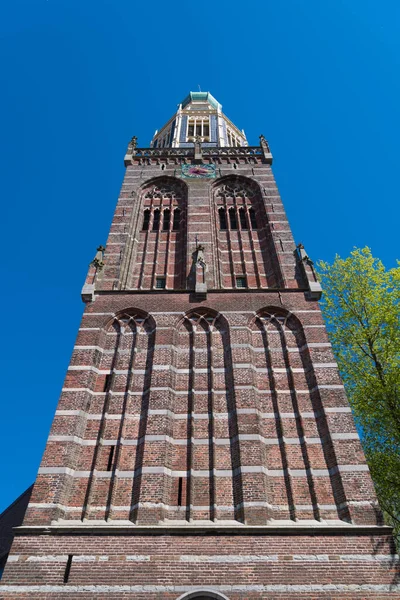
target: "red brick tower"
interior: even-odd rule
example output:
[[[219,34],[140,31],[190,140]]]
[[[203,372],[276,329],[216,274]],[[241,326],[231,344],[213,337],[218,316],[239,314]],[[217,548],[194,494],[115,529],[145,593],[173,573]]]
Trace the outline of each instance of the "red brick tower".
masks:
[[[68,372],[24,523],[18,528],[0,590],[0,598],[190,599],[341,600],[400,598],[397,563],[390,528],[383,526],[373,487],[318,304],[321,291],[311,261],[301,245],[296,249],[271,169],[272,156],[265,138],[260,135],[260,146],[249,147],[245,136],[222,113],[220,104],[208,93],[191,93],[146,149],[138,148],[133,137],[125,158],[126,172],[106,248],[99,247],[82,293],[86,305]]]

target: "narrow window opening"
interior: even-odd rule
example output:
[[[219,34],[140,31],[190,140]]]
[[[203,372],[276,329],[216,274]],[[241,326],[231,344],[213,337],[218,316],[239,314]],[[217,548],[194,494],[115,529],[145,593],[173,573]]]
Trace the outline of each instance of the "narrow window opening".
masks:
[[[240,276],[236,278],[236,287],[239,288],[246,288],[247,286],[246,281],[246,277],[242,276]]]
[[[114,456],[115,446],[111,446],[110,448],[108,462],[107,467],[107,471],[111,471],[112,470],[113,460]]]
[[[161,210],[157,209],[154,211],[153,222],[153,231],[157,231],[159,230],[160,218],[160,211]]]
[[[174,211],[173,220],[173,231],[179,231],[180,219],[180,211],[179,209],[175,209]]]
[[[231,230],[237,230],[238,226],[237,225],[237,221],[236,212],[234,208],[230,208],[229,211],[230,224]]]
[[[178,484],[178,506],[182,506],[182,498],[183,482],[183,478],[181,477],[179,477]]]
[[[111,374],[107,374],[105,378],[103,391],[105,392],[109,391],[111,384],[111,379],[112,375]]]
[[[165,164],[162,164],[161,166],[161,170],[164,170],[165,168]]]
[[[224,208],[220,208],[219,211],[220,229],[222,230],[226,230],[227,228],[226,216],[226,212]]]
[[[68,583],[72,563],[73,555],[68,555],[68,557],[64,574],[64,580],[63,578],[64,584]]]
[[[193,137],[194,135],[194,123],[189,123],[188,130],[188,137]]]
[[[246,216],[244,207],[239,209],[240,225],[242,230],[247,230],[248,228]]]
[[[255,212],[253,208],[251,208],[250,207],[249,212],[251,227],[253,229],[257,229],[257,222]]]
[[[166,285],[166,278],[164,277],[157,277],[156,280],[156,289],[165,289]]]
[[[150,211],[149,210],[145,210],[144,215],[142,230],[146,232],[149,228],[150,215]]]
[[[163,231],[168,231],[170,226],[170,211],[169,209],[165,209],[163,215]]]

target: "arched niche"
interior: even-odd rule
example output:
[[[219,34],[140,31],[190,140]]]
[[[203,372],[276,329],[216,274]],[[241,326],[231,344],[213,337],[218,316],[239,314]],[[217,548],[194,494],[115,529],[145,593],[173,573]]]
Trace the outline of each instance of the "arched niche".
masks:
[[[138,508],[142,487],[141,471],[143,464],[143,444],[132,447],[123,444],[123,440],[134,435],[130,430],[132,416],[140,415],[139,428],[135,438],[142,439],[146,434],[150,396],[156,328],[154,318],[146,312],[132,307],[120,311],[105,323],[99,337],[99,342],[104,351],[100,353],[100,361],[95,388],[97,394],[93,396],[91,412],[99,414],[98,424],[95,429],[91,420],[86,423],[86,432],[82,434],[97,439],[91,450],[89,475],[83,502],[82,519],[111,519],[115,519],[114,507],[120,502],[125,508],[125,519],[135,522],[138,517]],[[109,471],[111,475],[105,486],[95,474],[100,471]],[[128,464],[134,474],[130,480],[119,478],[119,472],[126,470]],[[113,414],[112,429],[107,415]]]
[[[174,438],[180,441],[171,448],[172,470],[186,473],[180,479],[172,482],[169,499],[170,519],[201,520],[215,521],[220,519],[243,522],[243,487],[240,466],[240,449],[238,443],[238,425],[229,326],[225,317],[216,311],[206,307],[199,307],[189,311],[177,322],[174,343],[174,364],[176,368],[175,385],[179,392],[174,399],[174,412],[187,416],[178,420],[174,430]],[[223,469],[232,471],[231,479],[215,474]],[[224,445],[214,443],[216,439],[224,439]]]
[[[270,515],[277,519],[290,519],[294,521],[333,519],[349,520],[349,513],[340,474],[336,472],[338,464],[315,370],[313,357],[302,322],[297,316],[284,308],[271,306],[260,309],[248,324],[252,335],[251,347],[259,367],[255,382],[262,413],[274,415],[274,437],[271,431],[271,421],[265,418],[262,423],[261,436],[276,438],[278,451],[270,445],[267,450],[267,467],[270,459],[282,472],[281,488],[285,493],[285,502],[278,502],[273,491],[269,501],[274,507],[275,515]],[[300,472],[298,477],[290,477],[296,469]]]

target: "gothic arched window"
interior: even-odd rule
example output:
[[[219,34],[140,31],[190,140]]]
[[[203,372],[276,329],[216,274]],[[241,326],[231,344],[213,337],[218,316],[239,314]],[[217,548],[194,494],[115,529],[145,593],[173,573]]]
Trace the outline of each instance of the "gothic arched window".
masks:
[[[254,180],[236,174],[222,178],[214,184],[214,199],[217,234],[220,285],[224,288],[232,288],[243,287],[241,282],[245,280],[245,287],[252,288],[259,288],[278,287],[282,280],[282,276],[274,240],[268,221],[266,208],[260,187]]]
[[[174,210],[173,221],[173,231],[179,231],[180,225],[180,210],[181,209],[177,208]]]
[[[160,211],[159,209],[155,209],[153,215],[153,228],[152,226],[153,231],[157,231],[159,230],[160,218]]]
[[[144,215],[142,229],[144,231],[148,231],[149,227],[150,217],[150,209],[149,211],[148,209],[144,211]]]
[[[242,230],[247,230],[248,228],[246,216],[244,207],[239,209],[240,226]]]
[[[237,219],[236,212],[234,208],[230,208],[229,210],[229,214],[230,226],[231,230],[237,230]]]
[[[163,231],[169,231],[170,225],[170,211],[169,209],[165,209],[163,213]]]
[[[142,206],[143,213],[137,226],[138,230],[130,231],[135,248],[133,252],[128,255],[121,266],[124,285],[131,289],[153,289],[164,280],[166,289],[177,289],[182,290],[186,288],[188,271],[186,257],[186,225],[187,185],[182,181],[176,178],[163,175],[147,182],[140,191],[137,207]]]
[[[255,212],[253,208],[250,208],[249,210],[249,214],[251,226],[252,229],[257,229],[257,222]]]
[[[225,230],[227,229],[226,212],[224,208],[220,208],[219,211],[219,216],[220,228],[221,230]]]

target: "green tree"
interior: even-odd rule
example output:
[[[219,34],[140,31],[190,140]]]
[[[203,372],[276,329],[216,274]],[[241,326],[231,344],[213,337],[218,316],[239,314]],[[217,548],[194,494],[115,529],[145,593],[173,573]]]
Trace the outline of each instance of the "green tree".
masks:
[[[354,249],[346,260],[336,256],[333,263],[319,262],[318,269],[324,292],[322,304],[322,309],[330,331],[330,337],[353,412],[356,420],[379,500],[388,522],[394,526],[398,541],[400,540],[400,261],[397,267],[387,271],[379,259],[373,257],[370,248]]]

